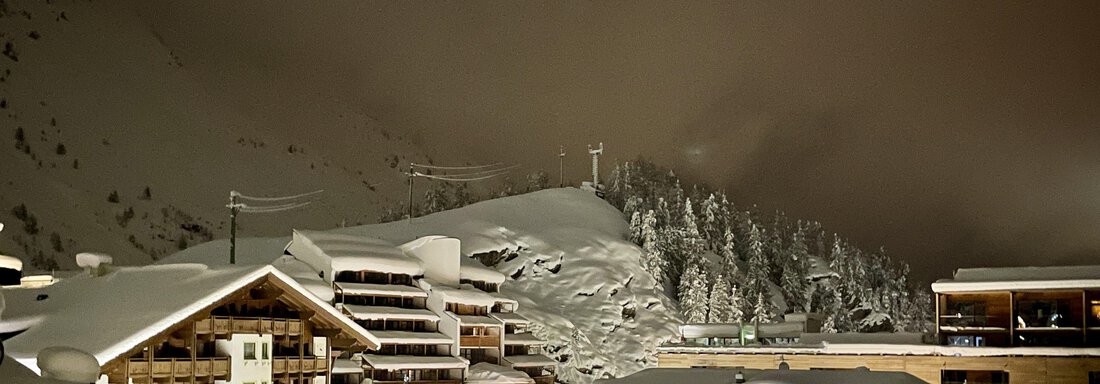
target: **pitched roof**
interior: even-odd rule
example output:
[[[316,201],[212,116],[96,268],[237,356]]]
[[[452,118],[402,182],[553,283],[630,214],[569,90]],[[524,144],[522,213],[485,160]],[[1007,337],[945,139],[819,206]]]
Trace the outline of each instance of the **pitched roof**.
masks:
[[[361,344],[374,349],[380,344],[376,337],[307,291],[298,283],[272,266],[214,267],[198,264],[171,264],[139,267],[123,267],[99,278],[86,275],[77,276],[47,287],[35,289],[8,289],[4,293],[9,305],[0,324],[0,332],[26,328],[24,332],[5,341],[6,353],[33,371],[38,371],[36,362],[38,351],[47,346],[68,346],[90,353],[103,365],[138,348],[144,343],[169,331],[185,320],[208,311],[235,292],[268,281],[283,289],[288,299],[315,312],[319,319],[345,330]]]

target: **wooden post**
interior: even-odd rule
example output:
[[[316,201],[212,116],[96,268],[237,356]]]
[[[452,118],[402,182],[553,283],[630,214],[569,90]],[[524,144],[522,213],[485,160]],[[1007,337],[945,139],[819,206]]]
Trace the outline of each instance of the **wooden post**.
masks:
[[[192,329],[192,333],[191,354],[191,374],[190,383],[195,384],[196,383],[197,347],[197,323],[193,321],[191,325]]]
[[[408,201],[408,223],[411,224],[413,215],[413,186],[415,177],[415,173],[413,169],[413,163],[410,163],[409,168],[409,178]]]
[[[942,294],[938,293],[935,293],[935,333],[937,344],[943,344],[942,338],[940,334],[941,324],[941,300]]]
[[[565,156],[564,147],[560,145],[559,152],[559,188],[564,187],[563,164],[564,158]]]
[[[1011,291],[1009,293],[1009,342],[1007,346],[1010,347],[1014,346],[1016,343],[1015,330],[1017,325],[1016,322],[1017,314],[1016,316],[1015,301],[1015,292]]]
[[[1087,322],[1088,318],[1087,314],[1089,311],[1087,297],[1087,292],[1083,289],[1081,293],[1082,301],[1082,313],[1081,317],[1082,341],[1081,347],[1085,347],[1087,344]]]

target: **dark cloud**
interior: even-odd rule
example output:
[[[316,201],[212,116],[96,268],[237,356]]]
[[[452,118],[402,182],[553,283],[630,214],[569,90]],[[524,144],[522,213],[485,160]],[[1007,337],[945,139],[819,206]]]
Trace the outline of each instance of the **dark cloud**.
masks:
[[[298,3],[241,4],[212,2],[138,6],[172,45],[188,45],[196,72],[240,61],[278,73],[281,81],[351,102],[386,123],[415,134],[420,142],[452,159],[519,161],[533,168],[555,169],[558,145],[567,145],[571,180],[585,177],[584,144],[605,141],[609,157],[622,160],[641,155],[673,167],[690,180],[726,188],[738,203],[820,220],[868,249],[883,244],[895,256],[911,263],[920,279],[945,278],[956,267],[1064,263],[1095,263],[1100,244],[1100,106],[1100,2],[491,2],[342,2],[306,9]]]

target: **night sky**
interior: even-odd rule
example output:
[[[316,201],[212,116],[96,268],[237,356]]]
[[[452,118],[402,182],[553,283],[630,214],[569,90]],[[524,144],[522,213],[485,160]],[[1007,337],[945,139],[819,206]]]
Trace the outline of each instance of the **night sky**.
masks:
[[[687,180],[725,189],[742,208],[756,203],[764,213],[781,208],[793,217],[815,219],[868,250],[883,244],[891,255],[911,263],[917,280],[945,278],[958,267],[1097,263],[1100,231],[1100,2],[613,2],[462,2],[326,3],[323,9],[300,9],[296,2],[236,8],[211,1],[136,6],[170,45],[181,48],[199,70],[239,61],[262,64],[290,83],[309,83],[326,96],[354,101],[369,114],[411,135],[441,158],[469,162],[508,161],[557,173],[557,146],[566,145],[570,180],[579,180],[587,173],[584,145],[604,141],[609,162],[643,156],[674,169]]]

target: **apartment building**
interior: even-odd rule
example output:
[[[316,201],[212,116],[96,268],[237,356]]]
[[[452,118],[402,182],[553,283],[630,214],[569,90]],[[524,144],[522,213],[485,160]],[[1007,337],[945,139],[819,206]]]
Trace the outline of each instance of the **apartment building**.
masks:
[[[905,371],[928,383],[980,383],[995,384],[1018,383],[1100,383],[1100,266],[1069,267],[981,268],[957,270],[952,279],[939,280],[931,285],[936,297],[935,333],[931,334],[801,334],[797,342],[782,345],[742,344],[729,340],[719,343],[683,342],[666,344],[658,350],[659,366],[674,368],[699,367],[738,367],[752,369],[774,369],[781,363],[793,369],[840,369],[866,367],[873,371]],[[693,339],[708,340],[710,335],[700,334]],[[760,337],[768,337],[762,328]]]

